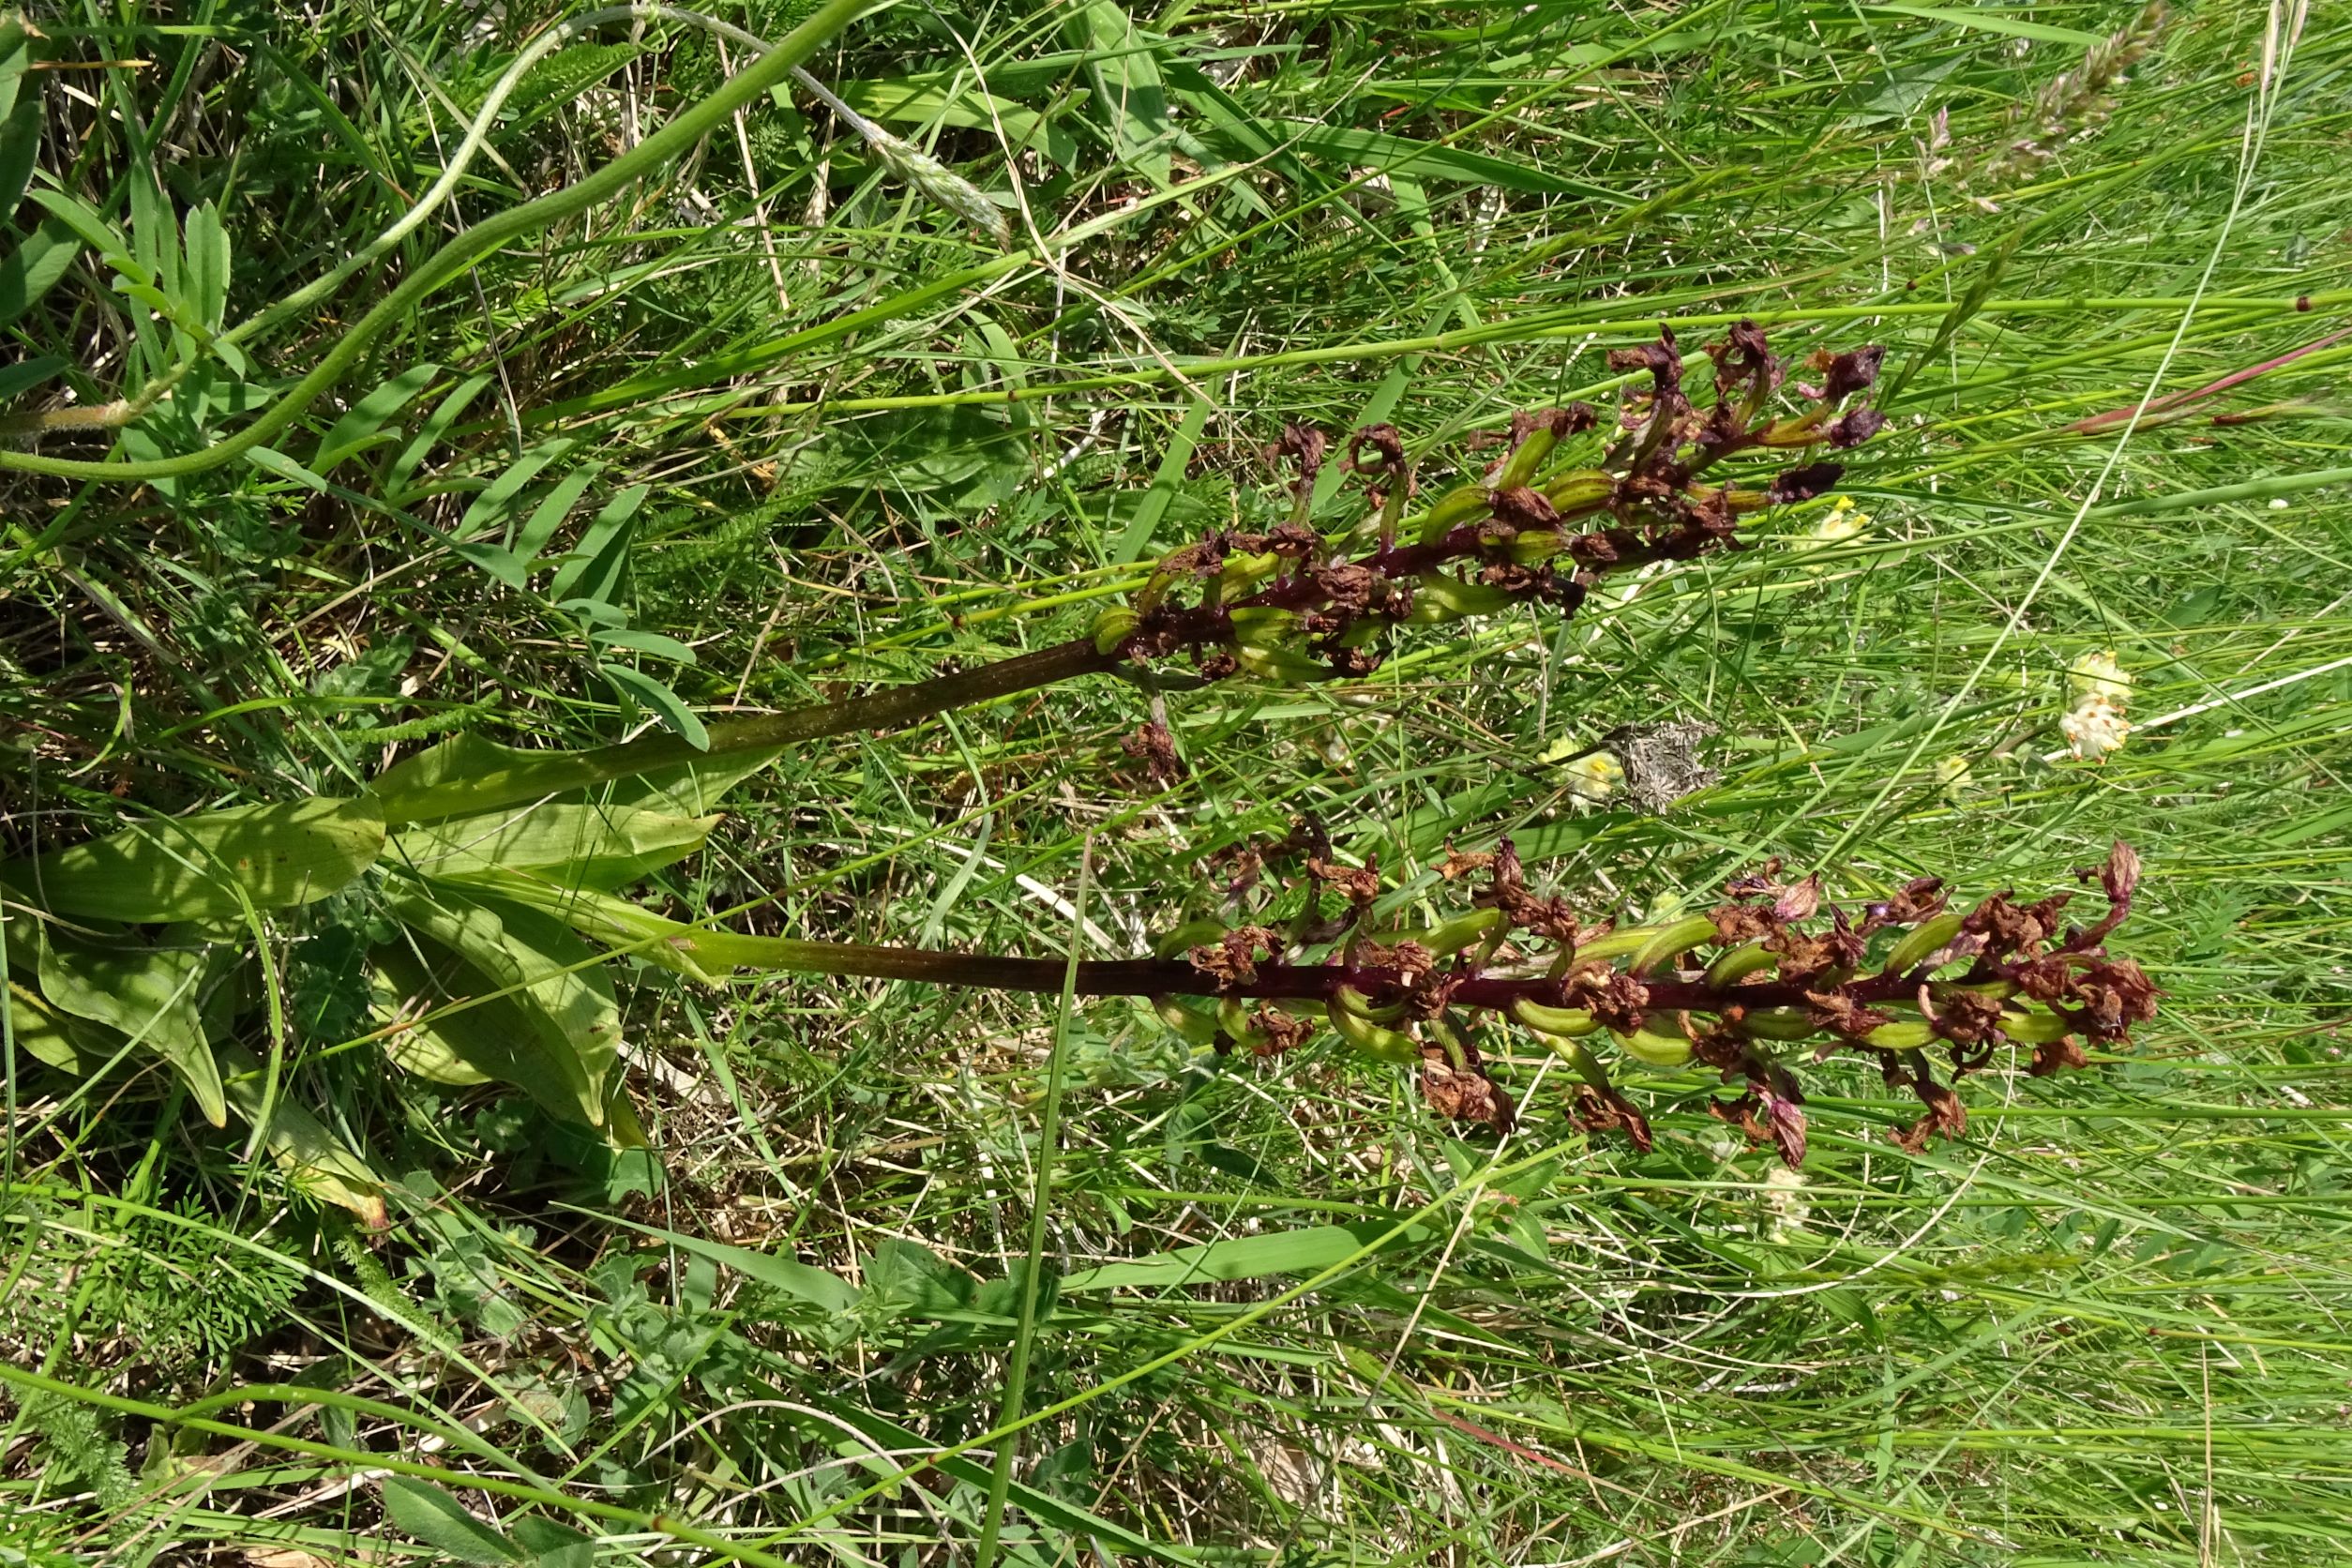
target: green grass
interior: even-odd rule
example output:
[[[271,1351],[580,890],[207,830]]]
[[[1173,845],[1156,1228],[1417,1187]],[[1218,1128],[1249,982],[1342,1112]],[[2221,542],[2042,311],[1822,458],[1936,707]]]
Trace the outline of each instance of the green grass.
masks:
[[[1537,879],[1596,917],[1675,913],[1770,854],[1865,897],[1922,873],[2038,897],[2127,837],[2148,861],[2142,909],[2119,940],[2168,993],[2133,1052],[2066,1077],[1968,1078],[1969,1137],[1909,1155],[1885,1136],[1912,1113],[1859,1067],[1817,1068],[1802,1183],[1709,1116],[1698,1073],[1642,1079],[1660,1134],[1649,1156],[1574,1126],[1562,1072],[1517,1043],[1518,1132],[1455,1138],[1397,1075],[1319,1047],[1267,1065],[1200,1062],[1127,1006],[759,975],[713,988],[616,959],[647,1153],[617,1153],[510,1095],[406,1078],[368,1041],[365,889],[272,921],[287,1095],[396,1179],[390,1230],[370,1237],[197,1118],[152,1058],[83,1084],[10,1057],[0,1547],[27,1560],[533,1560],[1844,1563],[2335,1563],[2352,1547],[2352,1146],[2346,1065],[2352,550],[2345,369],[2352,303],[2351,28],[2245,5],[2184,5],[2101,121],[2010,185],[1984,183],[2005,121],[2133,7],[1420,8],[1278,1],[1252,6],[895,8],[852,25],[810,65],[862,112],[1009,200],[1014,252],[928,203],[806,96],[757,103],[649,181],[511,242],[350,353],[344,334],[454,233],[568,184],[718,87],[710,38],[668,23],[610,27],[529,77],[446,209],[309,312],[255,337],[120,436],[11,435],[10,456],[156,460],[237,428],[216,398],[349,363],[264,460],[144,484],[0,470],[0,787],[10,854],[52,848],[149,812],[341,792],[447,733],[584,746],[640,725],[544,573],[513,588],[452,546],[509,543],[553,485],[593,468],[550,560],[619,491],[647,485],[615,602],[696,656],[638,661],[704,716],[799,702],[1072,638],[1160,551],[1290,505],[1259,450],[1288,422],[1395,421],[1438,483],[1516,410],[1615,394],[1604,355],[1676,322],[1687,353],[1744,312],[1787,354],[1888,343],[1890,425],[1847,475],[1866,530],[1811,549],[1827,500],[1771,516],[1747,552],[1614,584],[1583,613],[1430,629],[1359,687],[1169,693],[1186,778],[1155,793],[1120,765],[1148,698],[1105,680],[788,755],[745,788],[708,852],[656,876],[651,901],[776,935],[1119,957],[1218,897],[1210,855],[1315,812],[1345,851],[1427,895],[1446,852],[1513,834]],[[90,3],[45,8],[38,189],[72,194],[153,267],[206,202],[229,236],[231,324],[328,271],[426,190],[543,6],[471,42],[462,8],[385,0],[289,10],[192,6],[165,29]],[[0,418],[132,395],[167,346],[91,252],[7,329],[10,363],[57,359]],[[1707,721],[1719,782],[1662,816],[1579,804],[1548,747],[1667,717]],[[2064,756],[2069,664],[2110,647],[2132,676],[2133,737],[2102,764]],[[414,396],[330,467],[337,422],[415,366]],[[2146,419],[2070,426],[2295,354],[2258,377]],[[726,17],[773,39],[814,8],[754,0]],[[1361,509],[1334,474],[1317,516],[1336,529]]]

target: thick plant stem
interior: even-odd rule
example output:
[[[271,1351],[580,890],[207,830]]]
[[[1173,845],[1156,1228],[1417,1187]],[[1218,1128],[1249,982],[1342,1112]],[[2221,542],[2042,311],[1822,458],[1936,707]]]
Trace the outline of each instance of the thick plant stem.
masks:
[[[808,974],[923,982],[942,986],[1037,994],[1059,994],[1063,988],[1066,961],[920,948],[731,937],[724,951],[727,957],[751,960],[753,941],[769,968]],[[1376,999],[1410,988],[1411,976],[1387,967],[1356,967],[1342,961],[1303,964],[1263,961],[1247,977],[1219,978],[1179,957],[1080,961],[1075,974],[1076,994],[1086,996],[1196,996],[1263,1001],[1331,1002],[1344,988]],[[1716,984],[1704,980],[1666,979],[1645,982],[1651,1012],[1718,1013],[1732,1005],[1753,1010],[1805,1006],[1806,987],[1795,982]],[[1576,1004],[1571,990],[1559,976],[1477,976],[1449,990],[1450,1001],[1468,1009],[1502,1012],[1519,1001],[1558,1008]],[[1863,1003],[1899,1003],[1917,994],[1927,971],[1879,974],[1855,984],[1854,997]]]

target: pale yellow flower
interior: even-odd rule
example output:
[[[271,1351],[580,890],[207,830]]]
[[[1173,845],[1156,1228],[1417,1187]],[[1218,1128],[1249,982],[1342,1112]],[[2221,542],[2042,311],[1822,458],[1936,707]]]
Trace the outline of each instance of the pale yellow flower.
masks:
[[[2070,686],[2077,700],[2103,698],[2118,708],[2128,705],[2133,679],[2120,666],[2114,649],[2087,653],[2076,659],[2070,668]]]
[[[1612,798],[1622,784],[1625,771],[1618,759],[1608,751],[1592,751],[1576,759],[1563,769],[1564,780],[1571,794],[1579,800],[1597,804]]]

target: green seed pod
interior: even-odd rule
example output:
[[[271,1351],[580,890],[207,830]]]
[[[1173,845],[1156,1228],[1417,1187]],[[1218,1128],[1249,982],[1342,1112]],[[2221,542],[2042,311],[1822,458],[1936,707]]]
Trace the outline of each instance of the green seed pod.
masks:
[[[1528,487],[1557,444],[1557,436],[1548,425],[1540,425],[1529,431],[1518,446],[1512,451],[1493,487],[1498,491]]]
[[[1566,547],[1566,535],[1555,530],[1532,530],[1516,535],[1507,545],[1507,552],[1515,564],[1523,565],[1535,565],[1557,555]]]
[[[1419,1043],[1410,1034],[1374,1023],[1334,1001],[1326,1010],[1326,1015],[1334,1030],[1359,1053],[1378,1061],[1397,1065],[1410,1065],[1420,1062]]]
[[[1106,609],[1097,615],[1093,626],[1092,634],[1097,652],[1106,655],[1112,653],[1140,625],[1140,617],[1135,611],[1124,606],[1114,606]]]
[[[1638,952],[1658,935],[1664,927],[1634,927],[1618,929],[1577,945],[1574,957],[1576,961],[1608,959]]]
[[[1937,1038],[1931,1025],[1922,1020],[1900,1020],[1879,1026],[1863,1036],[1864,1043],[1877,1048],[1890,1049],[1919,1049],[1931,1044]]]
[[[2017,1042],[2035,1045],[2052,1043],[2063,1039],[2071,1032],[2064,1019],[2052,1013],[2028,1008],[2005,1008],[1999,1024],[2003,1033]]]
[[[1279,608],[1254,606],[1234,609],[1229,612],[1237,642],[1244,646],[1261,649],[1274,647],[1289,640],[1296,630],[1298,619],[1296,612]]]
[[[1693,1058],[1694,1050],[1691,1041],[1678,1031],[1670,1033],[1646,1024],[1643,1028],[1631,1032],[1611,1030],[1611,1034],[1626,1054],[1649,1066],[1669,1069],[1683,1066]]]
[[[1224,596],[1229,599],[1247,593],[1277,571],[1282,565],[1282,557],[1269,550],[1259,555],[1227,555],[1226,568],[1216,574]]]
[[[1800,1040],[1818,1032],[1805,1011],[1793,1008],[1754,1010],[1745,1016],[1742,1027],[1750,1033],[1762,1038],[1781,1040]]]
[[[1591,469],[1579,469],[1566,472],[1553,478],[1543,491],[1556,508],[1562,511],[1579,510],[1601,505],[1615,493],[1616,480],[1605,472]]]
[[[1238,998],[1225,998],[1218,1003],[1218,1027],[1239,1046],[1254,1051],[1267,1043],[1265,1035],[1251,1020],[1249,1007]]]
[[[1425,600],[1440,608],[1445,620],[1494,614],[1513,606],[1516,601],[1512,593],[1485,584],[1468,582],[1444,573],[1428,573],[1417,580],[1414,605],[1416,616]]]
[[[1898,973],[1907,972],[1949,943],[1960,929],[1964,916],[1958,912],[1949,911],[1916,927],[1903,937],[1891,950],[1883,966],[1884,972]]]
[[[1291,650],[1256,647],[1242,643],[1234,648],[1234,656],[1241,669],[1255,677],[1278,684],[1307,684],[1330,680],[1332,671],[1319,661],[1307,655]]]
[[[1155,941],[1152,949],[1155,957],[1164,959],[1180,956],[1195,946],[1214,944],[1223,938],[1228,928],[1223,923],[1212,918],[1200,918],[1183,923]]]
[[[1735,984],[1752,974],[1772,967],[1776,961],[1775,956],[1769,952],[1760,940],[1751,942],[1720,955],[1710,966],[1706,977],[1710,986],[1722,987]]]
[[[1478,516],[1490,508],[1489,493],[1484,486],[1470,485],[1457,488],[1440,499],[1425,517],[1421,527],[1420,538],[1423,543],[1435,542],[1456,525]]]
[[[1502,921],[1502,911],[1489,907],[1474,911],[1433,927],[1421,927],[1399,931],[1396,940],[1414,942],[1440,957],[1449,956],[1473,944],[1494,930]]]
[[[1571,1039],[1590,1034],[1600,1027],[1590,1012],[1580,1009],[1549,1007],[1520,997],[1512,1001],[1509,1010],[1513,1018],[1532,1033],[1553,1038]]]
[[[1394,1023],[1404,1017],[1405,1009],[1402,1003],[1376,1004],[1364,993],[1353,987],[1343,985],[1335,988],[1334,1003],[1360,1019],[1380,1024]]]
[[[1717,933],[1712,918],[1705,915],[1695,915],[1675,922],[1661,929],[1635,954],[1629,965],[1629,973],[1638,975],[1703,943],[1715,940]]]
[[[1156,1017],[1168,1028],[1191,1045],[1202,1047],[1213,1046],[1218,1030],[1216,1023],[1210,1018],[1195,1009],[1182,1005],[1169,997],[1152,998],[1152,1006]]]

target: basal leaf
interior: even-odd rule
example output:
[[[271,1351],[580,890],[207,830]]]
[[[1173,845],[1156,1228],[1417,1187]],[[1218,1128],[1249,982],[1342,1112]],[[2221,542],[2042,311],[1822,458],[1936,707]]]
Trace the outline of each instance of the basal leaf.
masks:
[[[430,964],[408,944],[396,942],[378,948],[369,957],[370,1008],[379,1026],[395,1030],[384,1040],[385,1054],[403,1070],[438,1083],[464,1087],[493,1081],[490,1074],[472,1064],[476,1061],[499,1061],[510,1054],[513,1041],[531,1026],[510,999],[501,998],[456,1012],[443,1012],[453,1001],[488,995],[499,988],[450,952],[435,947]]]
[[[555,919],[535,910],[488,900],[460,886],[444,884],[396,889],[387,900],[391,909],[417,936],[463,960],[476,974],[455,974],[456,983],[487,983],[475,996],[504,992],[527,1027],[519,1032],[471,1032],[449,1039],[469,1065],[487,1076],[521,1088],[553,1114],[598,1127],[604,1125],[608,1080],[621,1041],[620,1016],[611,977],[588,944]]]
[[[46,909],[73,917],[141,923],[237,918],[248,906],[270,910],[312,902],[338,890],[376,862],[384,843],[384,819],[372,801],[315,797],[303,801],[233,807],[179,818],[151,820],[82,845],[0,866],[0,885]]]
[[[280,1095],[270,1108],[270,1121],[264,1132],[264,1143],[296,1189],[319,1200],[333,1203],[352,1213],[371,1229],[384,1229],[389,1223],[383,1179],[307,1109]],[[263,1111],[264,1063],[242,1048],[223,1047],[218,1056],[227,1074],[223,1084],[229,1103],[249,1122],[257,1120]]]
[[[430,877],[463,880],[509,871],[565,887],[616,888],[701,850],[717,817],[684,818],[651,810],[549,803],[500,812],[451,819],[393,834],[390,848],[394,861]]]
[[[1249,1279],[1271,1274],[1314,1273],[1353,1256],[1390,1228],[1380,1221],[1367,1221],[1349,1226],[1318,1226],[1283,1233],[1242,1237],[1176,1248],[1152,1257],[1109,1263],[1066,1275],[1060,1284],[1063,1294],[1124,1288],[1168,1290]],[[1414,1228],[1396,1238],[1399,1244],[1426,1239],[1425,1228]]]
[[[226,1101],[219,1068],[204,1034],[199,1002],[210,957],[204,946],[191,942],[150,946],[128,933],[108,938],[83,937],[59,929],[43,930],[38,967],[41,991],[50,1003],[67,1013],[120,1031],[136,1044],[162,1057],[178,1071],[206,1120],[216,1126],[225,1125]]]
[[[337,464],[376,442],[386,424],[440,373],[440,366],[426,362],[398,373],[356,402],[331,427],[317,447],[310,467],[322,474],[329,474]]]
[[[56,1008],[32,988],[11,979],[8,983],[11,1032],[17,1048],[56,1070],[79,1077],[99,1067],[121,1048],[125,1037],[100,1024],[72,1015]]]

